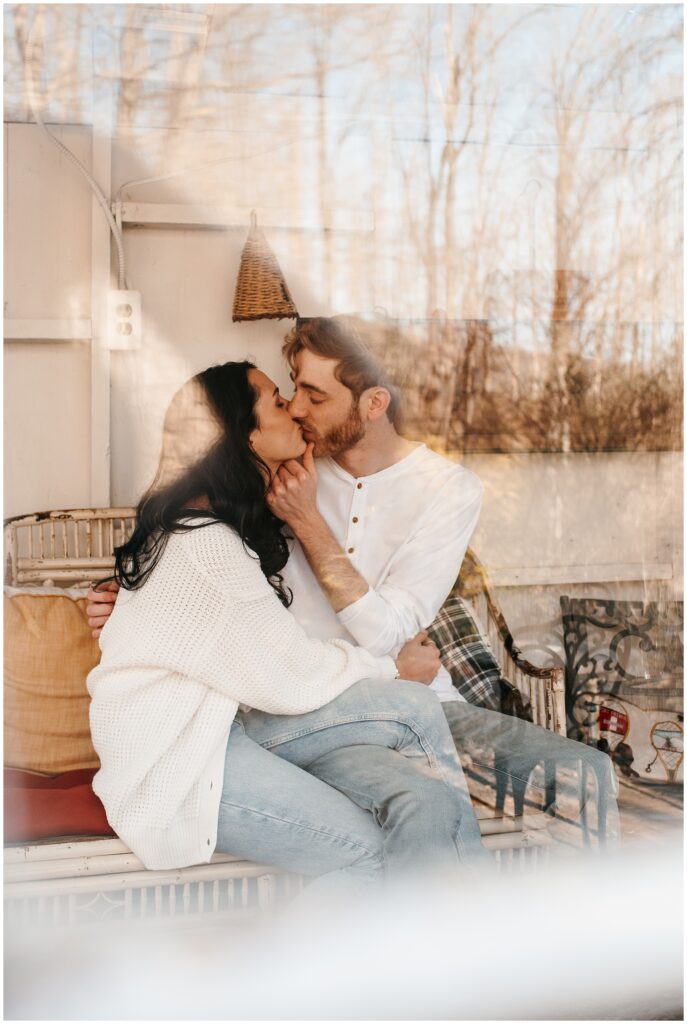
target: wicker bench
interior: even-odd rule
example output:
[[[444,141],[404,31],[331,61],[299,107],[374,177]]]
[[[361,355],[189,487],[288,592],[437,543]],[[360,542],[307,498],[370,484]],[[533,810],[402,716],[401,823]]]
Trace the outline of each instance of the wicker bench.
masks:
[[[120,839],[83,836],[10,846],[5,849],[5,909],[7,922],[72,922],[106,918],[182,917],[197,921],[210,913],[216,919],[255,912],[298,891],[304,883],[299,877],[222,854],[215,854],[210,863],[171,871],[148,871]],[[133,508],[51,511],[9,520],[5,525],[6,585],[18,588],[51,584],[64,587],[95,582],[112,572],[114,548],[130,534],[134,524]],[[469,551],[457,586],[481,619],[505,674],[531,704],[535,722],[564,735],[565,724],[563,669],[538,669],[524,660],[518,651],[478,559]],[[550,839],[545,814],[528,813],[527,818],[494,813],[494,808],[476,797],[475,804],[485,843],[506,871],[545,858]]]

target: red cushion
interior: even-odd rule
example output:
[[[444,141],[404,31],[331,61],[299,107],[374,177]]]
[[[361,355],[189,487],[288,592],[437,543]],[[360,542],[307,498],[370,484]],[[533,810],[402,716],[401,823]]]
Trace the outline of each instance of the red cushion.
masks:
[[[91,784],[97,769],[78,769],[55,776],[44,776],[7,767],[4,771],[4,828],[5,842],[19,842],[78,835],[113,836],[103,805],[93,791]]]

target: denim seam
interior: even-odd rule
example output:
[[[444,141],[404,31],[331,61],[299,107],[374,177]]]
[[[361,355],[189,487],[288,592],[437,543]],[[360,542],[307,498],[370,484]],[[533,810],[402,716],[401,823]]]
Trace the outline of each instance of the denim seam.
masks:
[[[357,714],[341,717],[313,728],[305,728],[293,731],[259,744],[264,749],[269,749],[308,735],[312,735],[340,725],[358,723],[362,721],[383,721],[396,722],[410,729],[417,738],[431,767],[443,776],[444,772],[428,747],[427,741],[423,731],[412,718],[401,717],[397,714],[385,714],[377,712],[368,714]],[[248,732],[248,737],[252,738]]]
[[[378,856],[380,851],[370,849],[361,843],[349,838],[330,833],[316,827],[265,812],[256,810],[245,805],[222,799],[219,804],[243,811],[252,815],[304,829],[315,835],[335,840],[349,847],[353,847],[374,856]]]
[[[456,831],[453,835],[453,840],[460,860],[465,858],[467,853],[467,849],[465,841],[462,836],[459,823]],[[338,790],[350,797],[357,796],[365,799],[368,795],[357,790],[350,786],[346,786],[345,790]],[[384,831],[384,827],[379,819],[378,810],[377,806],[373,804],[372,807],[368,808],[370,812],[379,826]],[[386,840],[382,848],[382,852],[386,866]]]
[[[351,799],[356,797],[363,801],[370,800],[369,793],[361,792],[344,782],[335,784],[333,783],[325,783],[344,795]],[[360,803],[355,798],[353,802],[363,809],[374,814],[376,811],[376,805],[373,803],[370,807],[364,803]],[[320,778],[318,775],[314,777]]]

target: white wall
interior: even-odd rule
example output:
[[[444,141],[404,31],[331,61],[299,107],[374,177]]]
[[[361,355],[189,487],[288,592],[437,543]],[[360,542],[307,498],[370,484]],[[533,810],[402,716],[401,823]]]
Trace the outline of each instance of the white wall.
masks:
[[[70,164],[34,125],[10,124],[4,128],[4,198],[5,206],[4,315],[6,321],[66,320],[90,318],[91,244],[91,198]],[[89,501],[90,459],[90,354],[87,342],[47,342],[41,339],[4,342],[5,516],[59,507],[86,505]],[[87,127],[60,127],[54,132],[88,168],[90,164],[91,130]]]

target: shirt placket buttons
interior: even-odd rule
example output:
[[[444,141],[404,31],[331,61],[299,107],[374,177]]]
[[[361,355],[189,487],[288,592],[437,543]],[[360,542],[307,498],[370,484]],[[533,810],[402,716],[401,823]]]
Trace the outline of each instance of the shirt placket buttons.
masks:
[[[347,547],[347,553],[352,555],[355,551],[355,547],[353,545]],[[355,515],[351,519],[352,524],[358,524],[359,520],[359,516]],[[356,485],[356,490],[361,490],[363,486],[362,482],[358,482]],[[349,527],[348,541],[350,545],[350,541],[352,540],[350,528]],[[354,505],[355,507],[356,500],[354,496]]]

